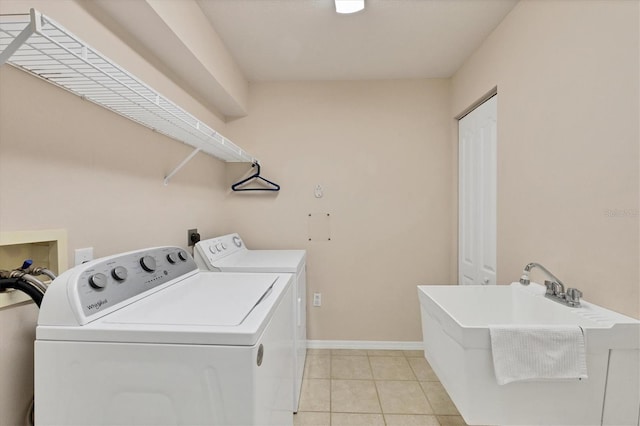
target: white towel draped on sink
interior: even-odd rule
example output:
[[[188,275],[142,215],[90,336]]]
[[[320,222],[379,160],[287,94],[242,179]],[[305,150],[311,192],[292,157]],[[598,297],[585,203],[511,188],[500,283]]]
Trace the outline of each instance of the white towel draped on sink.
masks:
[[[563,326],[547,325],[541,326],[505,325],[490,325],[491,347],[496,378],[499,385],[517,381],[582,379],[587,377],[584,331],[578,326]]]

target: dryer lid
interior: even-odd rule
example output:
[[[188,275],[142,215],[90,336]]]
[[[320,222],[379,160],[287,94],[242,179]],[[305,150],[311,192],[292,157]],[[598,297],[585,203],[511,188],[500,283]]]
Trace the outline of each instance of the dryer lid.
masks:
[[[284,273],[296,273],[301,269],[305,261],[306,253],[304,250],[244,250],[215,261],[213,266],[224,272],[261,272]]]

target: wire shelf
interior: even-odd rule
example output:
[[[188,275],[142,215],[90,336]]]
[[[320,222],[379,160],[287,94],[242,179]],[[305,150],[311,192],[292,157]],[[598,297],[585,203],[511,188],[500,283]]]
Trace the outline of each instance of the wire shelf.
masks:
[[[257,160],[241,148],[168,99],[164,97],[131,74],[86,44],[54,21],[32,9],[29,15],[0,15],[0,65],[6,62],[20,69],[35,75],[88,100],[104,107],[147,127],[227,162],[256,162]]]

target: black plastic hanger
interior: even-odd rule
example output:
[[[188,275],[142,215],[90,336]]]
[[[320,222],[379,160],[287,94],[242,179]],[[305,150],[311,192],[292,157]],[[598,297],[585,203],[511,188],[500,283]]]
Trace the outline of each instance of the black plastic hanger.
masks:
[[[232,185],[231,188],[234,191],[279,191],[281,186],[260,176],[260,166],[258,162],[252,163],[252,168],[256,166],[256,172],[250,176]],[[255,180],[259,180],[265,182],[269,185],[268,187],[258,188],[239,188],[243,185]]]

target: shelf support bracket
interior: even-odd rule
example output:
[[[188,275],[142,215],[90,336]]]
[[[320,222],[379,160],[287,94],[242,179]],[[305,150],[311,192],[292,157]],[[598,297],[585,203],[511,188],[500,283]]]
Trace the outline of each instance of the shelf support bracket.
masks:
[[[186,157],[179,165],[174,168],[174,170],[169,173],[164,179],[164,185],[166,186],[168,185],[171,178],[183,167],[198,153],[201,151],[201,148],[196,148],[193,152]]]
[[[30,22],[12,41],[0,54],[0,65],[4,64],[28,39],[33,34],[39,31],[41,27],[40,13],[31,8],[30,13]]]

